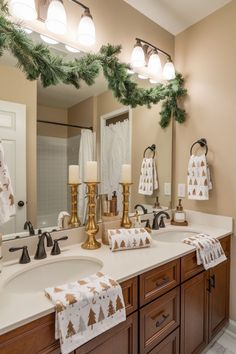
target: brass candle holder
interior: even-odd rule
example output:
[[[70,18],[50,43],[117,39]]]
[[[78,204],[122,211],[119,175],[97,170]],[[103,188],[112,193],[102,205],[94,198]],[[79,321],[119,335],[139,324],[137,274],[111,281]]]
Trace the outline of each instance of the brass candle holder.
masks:
[[[121,227],[128,229],[131,228],[132,224],[132,223],[129,217],[129,199],[130,191],[129,193],[130,186],[134,183],[120,183],[121,186],[122,184],[123,192],[123,211],[121,223]]]
[[[72,228],[77,227],[78,227],[82,224],[81,223],[78,216],[78,203],[77,199],[78,191],[78,186],[81,184],[79,183],[77,184],[69,184],[71,191],[71,216],[68,223],[68,226]]]
[[[83,243],[81,247],[84,249],[91,250],[97,249],[101,247],[101,243],[96,240],[95,236],[97,233],[99,229],[99,227],[96,222],[95,218],[96,202],[96,189],[99,182],[85,182],[87,186],[88,207],[87,209],[88,211],[88,219],[85,228],[86,234],[88,235],[87,240]]]

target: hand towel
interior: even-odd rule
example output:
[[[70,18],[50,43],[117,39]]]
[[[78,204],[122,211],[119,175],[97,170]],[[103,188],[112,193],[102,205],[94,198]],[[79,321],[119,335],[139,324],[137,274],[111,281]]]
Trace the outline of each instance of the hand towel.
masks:
[[[45,289],[46,296],[52,301],[55,306],[56,312],[56,320],[55,337],[60,340],[61,350],[62,354],[67,354],[71,352],[93,338],[113,327],[119,323],[126,320],[126,315],[124,301],[121,287],[115,280],[99,272],[93,275],[75,282],[52,288]]]
[[[149,233],[143,228],[134,228],[132,229],[118,229],[108,230],[108,236],[110,248],[112,251],[116,251],[132,249],[150,247],[152,239],[151,238]]]
[[[10,220],[10,216],[14,215],[16,211],[15,208],[14,197],[12,185],[11,180],[5,158],[4,153],[3,145],[1,141],[0,142],[0,225],[5,223]]]
[[[66,226],[64,220],[65,222],[65,217],[68,217],[69,220],[70,214],[66,211],[61,211],[58,216],[58,222],[57,226],[61,229],[68,227]]]
[[[156,168],[155,162],[153,158],[143,158],[140,175],[139,186],[138,193],[144,195],[152,195],[154,191],[158,189],[157,173]]]
[[[213,267],[227,259],[225,255],[224,251],[219,241],[215,238],[210,237],[209,235],[203,234],[198,234],[200,235],[192,236],[183,240],[183,242],[192,246],[196,247],[197,264],[199,265],[202,264],[206,270]]]
[[[209,198],[209,192],[212,188],[212,184],[210,178],[210,172],[205,154],[204,154],[200,156],[191,155],[188,166],[188,176],[187,180],[188,190],[188,198],[194,200],[208,200]]]

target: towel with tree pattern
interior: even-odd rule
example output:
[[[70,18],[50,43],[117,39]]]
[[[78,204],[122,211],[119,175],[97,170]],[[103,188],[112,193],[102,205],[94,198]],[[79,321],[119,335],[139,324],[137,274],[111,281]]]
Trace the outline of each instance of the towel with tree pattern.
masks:
[[[116,251],[132,249],[148,247],[150,247],[152,239],[151,238],[148,232],[143,228],[134,228],[130,229],[117,229],[107,230],[108,234],[109,244],[112,251]]]
[[[115,280],[99,272],[93,275],[75,282],[70,283],[60,286],[45,289],[46,296],[52,301],[55,306],[56,312],[56,319],[55,338],[60,340],[61,350],[62,354],[66,354],[71,352],[93,338],[113,327],[121,322],[126,320],[126,315],[124,301],[121,287]]]

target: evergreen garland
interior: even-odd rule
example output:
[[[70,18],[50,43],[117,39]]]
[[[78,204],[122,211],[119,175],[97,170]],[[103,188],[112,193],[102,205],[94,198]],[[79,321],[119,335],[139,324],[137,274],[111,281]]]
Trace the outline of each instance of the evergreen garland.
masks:
[[[118,56],[121,51],[121,46],[113,46],[109,44],[101,47],[100,51],[96,54],[87,53],[81,58],[70,61],[65,61],[62,57],[52,54],[47,46],[43,44],[35,44],[25,33],[19,26],[9,21],[7,7],[3,0],[0,0],[0,57],[7,50],[11,52],[18,62],[18,66],[26,75],[27,79],[32,80],[40,79],[44,87],[61,83],[72,85],[79,90],[81,79],[88,85],[93,85],[101,70],[103,70],[104,75],[107,80],[109,88],[120,103],[133,107],[146,105],[149,109],[153,103],[154,105],[163,100],[160,116],[160,124],[163,129],[168,126],[172,116],[177,122],[182,123],[185,121],[186,113],[183,109],[179,107],[179,99],[186,95],[187,91],[184,87],[184,81],[182,75],[177,73],[175,79],[169,81],[165,84],[158,84],[154,87],[146,89],[138,87],[138,83],[134,82],[131,76],[128,72],[128,65],[119,61]]]

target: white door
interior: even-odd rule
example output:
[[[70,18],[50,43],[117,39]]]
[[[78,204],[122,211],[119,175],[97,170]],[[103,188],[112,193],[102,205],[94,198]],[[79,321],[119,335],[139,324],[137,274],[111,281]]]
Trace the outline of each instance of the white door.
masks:
[[[5,157],[9,170],[14,192],[16,208],[16,215],[12,216],[10,220],[5,224],[1,226],[1,232],[4,234],[15,233],[23,230],[24,223],[26,220],[26,105],[4,101],[0,101],[0,140],[2,141],[4,149]]]

